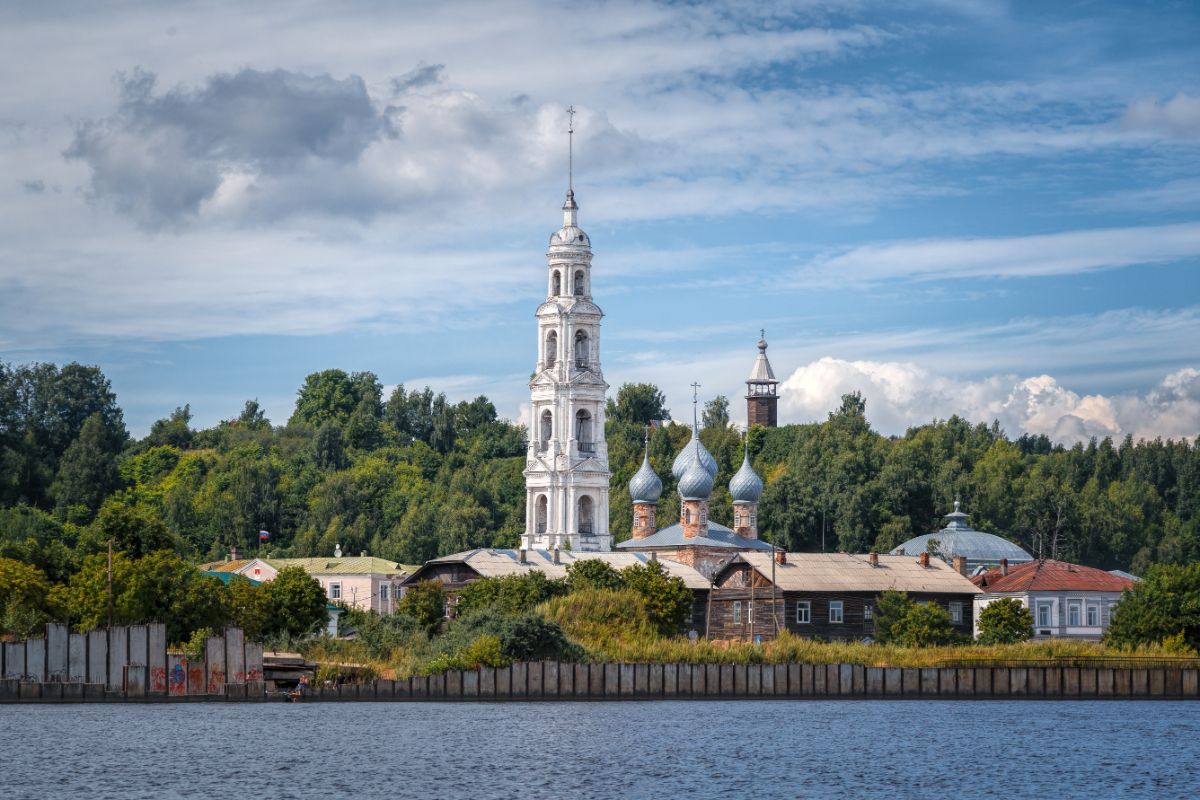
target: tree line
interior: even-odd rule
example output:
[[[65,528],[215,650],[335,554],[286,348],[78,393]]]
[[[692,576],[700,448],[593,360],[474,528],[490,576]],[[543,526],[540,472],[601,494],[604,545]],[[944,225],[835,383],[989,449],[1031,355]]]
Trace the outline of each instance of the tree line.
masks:
[[[376,374],[329,369],[305,377],[289,420],[273,423],[254,400],[214,427],[197,429],[186,404],[154,423],[145,437],[130,437],[110,382],[96,366],[0,363],[0,556],[37,567],[51,585],[64,585],[110,542],[130,559],[166,550],[194,562],[221,558],[232,548],[279,557],[332,554],[335,545],[408,564],[475,547],[515,547],[524,524],[526,430],[500,418],[487,397],[455,403],[431,389],[399,386],[386,395]],[[1010,437],[996,425],[972,424],[953,416],[888,437],[870,429],[862,396],[851,394],[822,422],[749,431],[751,460],[766,484],[758,515],[762,536],[793,550],[886,551],[912,536],[941,528],[941,518],[959,498],[977,528],[1008,536],[1036,555],[1139,573],[1152,565],[1200,560],[1200,446],[1197,441],[1094,441],[1066,449],[1041,436]],[[613,476],[609,524],[618,541],[628,537],[632,519],[626,484],[641,461],[647,426],[651,463],[665,483],[658,517],[667,525],[680,508],[669,466],[691,435],[690,427],[667,422],[666,397],[652,384],[623,385],[608,402],[606,433]],[[743,439],[729,424],[728,400],[719,396],[704,404],[701,438],[720,465],[709,516],[728,526],[732,513],[726,485],[742,461]],[[260,546],[258,530],[271,534]]]

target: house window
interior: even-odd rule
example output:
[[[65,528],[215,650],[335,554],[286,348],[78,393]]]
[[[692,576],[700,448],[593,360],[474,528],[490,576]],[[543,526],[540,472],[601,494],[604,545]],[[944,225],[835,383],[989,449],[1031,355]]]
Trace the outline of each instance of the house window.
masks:
[[[707,517],[706,510],[702,508],[700,511],[700,524],[703,525],[707,523]]]
[[[1068,618],[1067,622],[1068,626],[1079,627],[1082,623],[1082,600],[1068,600],[1067,616]]]
[[[747,602],[747,623],[753,624],[754,606],[753,602]]]
[[[380,584],[380,599],[382,602],[386,602],[389,600],[390,592],[390,584]]]
[[[799,624],[807,624],[811,623],[811,601],[798,601],[796,608],[796,622]]]
[[[331,582],[329,585],[329,598],[332,600],[338,600],[342,598],[342,586],[340,582]]]
[[[1052,625],[1052,605],[1047,602],[1037,604],[1037,623],[1039,627],[1048,627]]]
[[[842,623],[844,618],[843,611],[843,601],[831,601],[829,604],[829,623],[838,624]]]
[[[1086,608],[1086,624],[1091,627],[1096,627],[1100,625],[1100,608],[1098,602],[1088,602]]]
[[[872,620],[873,608],[871,604],[868,603],[863,606],[863,616],[864,622],[868,622]]]
[[[733,624],[741,624],[742,606],[742,601],[735,601],[733,604]]]
[[[963,619],[963,604],[960,602],[951,602],[949,605],[949,611],[952,622],[952,624],[958,625],[962,623]]]

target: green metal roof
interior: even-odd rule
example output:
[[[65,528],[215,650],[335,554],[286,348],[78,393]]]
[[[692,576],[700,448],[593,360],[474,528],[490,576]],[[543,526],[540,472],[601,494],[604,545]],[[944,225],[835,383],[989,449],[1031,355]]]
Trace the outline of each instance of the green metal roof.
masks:
[[[262,559],[266,563],[277,570],[292,566],[299,566],[311,574],[406,574],[410,571],[398,563],[375,557],[361,557],[284,558]]]

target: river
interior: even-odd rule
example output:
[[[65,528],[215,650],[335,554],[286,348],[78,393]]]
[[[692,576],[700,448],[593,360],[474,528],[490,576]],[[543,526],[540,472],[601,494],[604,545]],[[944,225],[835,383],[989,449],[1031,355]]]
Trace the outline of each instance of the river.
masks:
[[[1148,701],[666,701],[656,702],[216,704],[0,706],[0,798],[15,798],[378,798],[740,798],[1055,798],[1192,798],[1200,796],[1200,703]]]

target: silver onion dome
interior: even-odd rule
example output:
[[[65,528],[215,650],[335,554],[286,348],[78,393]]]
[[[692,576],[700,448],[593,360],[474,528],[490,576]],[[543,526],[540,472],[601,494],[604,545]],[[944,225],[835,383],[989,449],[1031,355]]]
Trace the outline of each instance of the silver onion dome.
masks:
[[[647,454],[644,458],[642,465],[632,478],[629,484],[629,492],[633,503],[657,503],[661,495],[663,486],[661,480],[654,471],[649,462]]]
[[[718,466],[716,460],[700,441],[694,426],[692,438],[682,451],[676,457],[672,466],[672,474],[677,480],[681,480],[692,460],[698,458],[702,467],[708,472],[711,477],[715,478],[718,470]]]
[[[689,463],[678,484],[678,490],[680,497],[686,500],[707,500],[711,494],[714,483],[714,476],[705,469],[699,459],[693,458]],[[689,444],[689,449],[693,448]]]
[[[756,503],[761,496],[764,488],[763,481],[753,469],[749,461],[748,453],[745,454],[743,464],[730,481],[729,489],[733,502]]]

